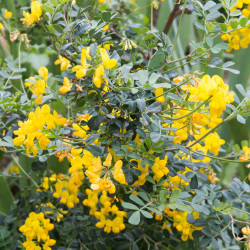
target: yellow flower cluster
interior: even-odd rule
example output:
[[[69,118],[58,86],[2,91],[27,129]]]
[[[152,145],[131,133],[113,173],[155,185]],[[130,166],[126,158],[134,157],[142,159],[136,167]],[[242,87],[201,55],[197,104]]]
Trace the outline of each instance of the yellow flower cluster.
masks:
[[[50,223],[50,219],[45,219],[44,214],[41,212],[38,214],[31,212],[26,220],[24,225],[22,225],[19,229],[23,234],[26,238],[26,241],[22,244],[25,249],[44,250],[51,250],[51,246],[55,245],[56,241],[55,240],[50,238],[49,234],[49,230],[50,231],[54,229],[54,224]]]
[[[32,1],[31,4],[31,13],[23,11],[23,14],[24,18],[21,18],[21,21],[28,26],[30,26],[35,23],[40,21],[40,18],[42,14],[42,10],[41,5],[42,5],[40,1]]]
[[[55,187],[55,192],[53,193],[53,197],[58,198],[60,198],[60,202],[67,205],[69,208],[73,208],[75,204],[79,202],[77,195],[79,191],[79,187],[82,185],[82,181],[84,178],[83,168],[84,158],[79,156],[82,151],[82,149],[78,149],[72,148],[70,157],[68,157],[69,163],[70,161],[71,166],[68,171],[70,175],[68,176],[63,176],[63,178],[57,180],[54,187]]]
[[[88,189],[87,188],[86,193],[89,197],[83,201],[83,205],[90,207],[90,215],[94,215],[100,221],[96,223],[96,227],[100,228],[104,228],[104,231],[108,233],[112,232],[114,233],[118,233],[125,228],[123,221],[126,216],[126,212],[122,211],[119,211],[118,207],[115,205],[111,205],[110,199],[108,198],[107,193],[106,191],[102,191],[102,194],[98,200],[98,192]],[[102,208],[98,211],[97,207],[98,205]]]
[[[97,52],[97,56],[101,58],[100,62],[95,69],[95,71],[93,76],[93,80],[94,84],[97,88],[101,88],[101,85],[104,81],[103,74],[104,76],[105,70],[106,69],[111,69],[115,67],[117,63],[118,62],[114,59],[110,59],[109,55],[106,49],[104,48],[98,47]],[[90,66],[91,65],[87,64],[87,58],[89,61],[93,59],[90,55],[90,47],[86,48],[82,48],[81,58],[81,65],[77,65],[71,69],[74,73],[75,71],[77,73],[75,74],[78,79],[82,78],[87,75],[87,70]]]
[[[66,124],[67,120],[64,118],[60,118],[57,112],[54,110],[52,115],[51,110],[48,105],[44,105],[40,108],[38,106],[34,112],[29,113],[29,119],[23,122],[17,122],[20,128],[13,133],[18,136],[12,140],[15,146],[19,146],[24,145],[26,146],[26,152],[29,157],[31,150],[34,156],[38,155],[37,154],[37,145],[34,139],[37,139],[40,148],[44,150],[51,141],[47,138],[47,134],[43,132],[44,128],[48,129],[55,129],[57,126]]]
[[[232,29],[232,28],[229,24],[228,29],[233,31],[230,32],[225,34],[224,33],[221,37],[224,41],[228,41],[228,43],[229,49],[225,51],[229,52],[233,50],[239,50],[241,46],[244,49],[248,48],[248,47],[250,43],[250,38],[249,33],[250,35],[250,30],[249,25],[244,28],[242,28],[238,30],[232,30]],[[235,8],[230,9],[231,12],[237,10],[235,9],[240,9],[243,16],[244,15],[248,20],[250,17],[250,1],[248,0],[238,0],[237,4],[233,7]]]
[[[86,139],[87,137],[87,132],[89,129],[88,125],[80,125],[82,121],[86,122],[87,123],[91,117],[89,114],[84,114],[80,116],[77,119],[78,123],[73,123],[72,126],[74,130],[73,135],[74,136],[79,137],[83,139]]]
[[[220,77],[216,75],[212,77],[206,75],[200,79],[193,75],[191,80],[190,78],[188,84],[182,87],[189,101],[194,103],[194,107],[198,111],[190,113],[190,111],[183,107],[177,105],[176,110],[172,116],[174,122],[173,127],[178,129],[174,133],[174,143],[180,143],[188,139],[188,135],[193,136],[197,140],[208,132],[209,128],[213,128],[221,122],[222,122],[221,116],[223,111],[226,109],[226,105],[232,103],[234,100],[234,94],[229,92],[229,86],[223,82],[223,81]],[[215,132],[210,134],[202,140],[205,144],[203,149],[199,144],[199,149],[206,153],[209,151],[216,155],[218,155],[219,147],[225,143],[225,141],[219,138],[218,134]],[[173,80],[176,82],[182,81],[186,78],[180,77]],[[201,106],[202,112],[199,111],[198,105]],[[169,124],[163,124],[163,126],[169,126]],[[204,101],[204,105],[200,104]],[[169,117],[167,114],[165,118]],[[194,84],[190,84],[191,81]]]
[[[201,80],[199,83],[198,87],[194,86],[189,88],[189,91],[191,95],[190,98],[191,100],[204,101],[209,99],[207,98],[211,98],[209,104],[210,109],[210,113],[212,117],[219,117],[223,114],[222,113],[226,108],[226,104],[231,104],[234,100],[234,95],[233,93],[229,93],[229,87],[228,85],[224,83],[222,78],[216,75],[211,78],[209,75],[205,75]]]
[[[174,222],[173,225],[179,232],[182,232],[181,240],[186,241],[189,239],[193,239],[193,237],[192,235],[194,231],[203,229],[201,228],[203,227],[199,227],[192,225],[194,224],[190,224],[187,220],[188,213],[187,212],[174,210],[173,211],[166,205],[164,212],[167,216],[168,217],[172,218]],[[169,230],[170,233],[172,233],[171,226],[169,226],[167,225],[167,221],[165,221],[162,227],[162,229],[165,229]],[[163,215],[157,214],[155,214],[155,219],[159,221],[163,220]],[[198,219],[199,217],[199,213],[197,212],[192,212],[192,215],[194,219]],[[154,213],[152,212],[151,214],[153,215]]]
[[[71,165],[68,171],[68,175],[59,174],[59,175],[52,174],[51,177],[44,177],[43,181],[40,186],[44,191],[48,190],[50,186],[54,190],[53,197],[58,198],[60,203],[67,205],[68,208],[73,208],[75,204],[79,202],[79,199],[77,195],[79,191],[79,188],[82,184],[84,178],[84,174],[83,169],[84,158],[80,156],[82,149],[78,149],[72,148],[70,152],[67,153],[67,158]],[[38,191],[42,191],[39,188]]]
[[[38,70],[39,76],[42,78],[31,77],[25,82],[25,86],[30,88],[30,90],[36,97],[36,101],[34,102],[38,105],[40,105],[42,103],[43,95],[44,94],[46,93],[45,88],[49,86],[47,86],[48,73],[48,69],[46,67],[42,67]]]
[[[200,230],[203,228],[201,227],[197,227],[187,222],[187,219],[188,213],[183,211],[178,211],[174,210],[172,214],[173,219],[174,221],[173,226],[180,232],[182,232],[181,240],[186,241],[189,237],[189,239],[193,239],[192,233],[196,230]],[[197,212],[193,212],[192,214],[195,220],[199,218],[199,213]]]
[[[112,180],[111,179],[112,177],[121,184],[125,184],[126,183],[124,174],[122,170],[123,161],[119,160],[115,162],[114,166],[112,166],[112,157],[111,153],[108,154],[105,161],[104,161],[102,165],[101,159],[100,157],[96,158],[94,158],[92,154],[88,151],[84,151],[84,159],[88,160],[84,162],[85,166],[87,169],[86,174],[89,178],[89,180],[91,184],[91,189],[97,192],[104,191],[106,191],[110,193],[110,194],[115,193],[116,189],[114,184]]]
[[[227,41],[228,43],[229,49],[225,50],[228,52],[230,52],[233,50],[239,50],[241,46],[244,49],[248,48],[248,47],[250,43],[250,38],[249,36],[250,30],[249,26],[238,30],[232,31],[230,33],[224,34],[221,36],[222,40]],[[227,29],[231,29],[230,25]]]
[[[152,171],[154,175],[153,178],[158,182],[164,175],[166,176],[168,174],[169,170],[166,166],[168,158],[168,156],[166,155],[164,160],[162,160],[158,157],[156,158],[153,166],[152,167]]]
[[[243,146],[242,151],[245,153],[239,157],[239,160],[244,161],[246,161],[250,159],[250,148],[246,147],[248,146]]]

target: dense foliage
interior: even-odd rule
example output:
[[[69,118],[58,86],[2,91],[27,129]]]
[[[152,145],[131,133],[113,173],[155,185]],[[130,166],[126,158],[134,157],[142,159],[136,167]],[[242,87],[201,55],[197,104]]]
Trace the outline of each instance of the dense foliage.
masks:
[[[231,61],[222,62],[222,52],[228,53],[241,48],[247,49],[250,42],[250,2],[246,0],[206,1],[177,1],[168,17],[164,31],[160,33],[154,26],[154,19],[163,1],[149,0],[149,15],[137,14],[140,9],[137,1],[109,0],[44,0],[31,1],[30,5],[22,8],[18,7],[15,14],[5,8],[1,20],[3,41],[10,46],[16,45],[16,56],[7,56],[1,63],[0,146],[7,164],[3,162],[0,190],[0,249],[136,249],[237,249],[250,247],[249,210],[250,192],[249,175],[245,174],[244,179],[233,178],[228,186],[221,185],[218,173],[229,164],[240,163],[242,168],[250,168],[250,141],[245,140],[239,145],[232,146],[231,138],[222,139],[218,131],[221,126],[234,119],[243,125],[250,114],[250,95],[241,84],[236,84],[237,92],[231,91],[223,76],[209,74],[208,69],[220,69],[238,74]],[[180,58],[176,54],[183,17],[189,13],[198,19],[194,24],[199,40],[191,41],[184,56]],[[175,24],[178,18],[174,39],[169,34],[170,27]],[[50,61],[43,62],[42,54],[49,55]]]

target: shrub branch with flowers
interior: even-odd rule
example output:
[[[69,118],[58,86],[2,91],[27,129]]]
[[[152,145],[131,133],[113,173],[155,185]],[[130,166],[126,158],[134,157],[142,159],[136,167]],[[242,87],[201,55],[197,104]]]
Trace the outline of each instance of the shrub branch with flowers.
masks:
[[[137,1],[101,0],[45,0],[31,1],[30,7],[23,10],[23,17],[13,17],[12,13],[5,9],[2,21],[5,32],[9,33],[11,43],[18,43],[18,58],[7,58],[0,71],[1,83],[0,95],[1,135],[0,146],[5,155],[10,157],[13,167],[5,174],[5,179],[16,177],[12,185],[17,187],[16,198],[0,218],[1,226],[0,248],[37,250],[43,249],[228,249],[241,246],[250,249],[249,214],[250,187],[247,183],[249,175],[243,181],[235,177],[227,187],[221,186],[218,174],[221,164],[241,163],[249,168],[250,158],[250,142],[244,141],[241,148],[230,146],[230,138],[222,139],[218,130],[234,118],[244,124],[250,113],[249,93],[238,83],[239,96],[231,90],[225,79],[216,74],[208,75],[208,68],[218,68],[235,73],[240,73],[231,68],[233,62],[227,62],[220,66],[221,61],[215,54],[249,47],[249,1],[224,1],[219,3],[212,1],[177,1],[167,20],[166,26],[162,35],[154,26],[154,16],[162,1],[154,0],[150,2],[151,13],[148,24],[141,15],[136,15],[138,10]],[[26,76],[26,64],[21,56],[32,45],[31,36],[39,28],[51,58],[55,59],[50,67],[41,66],[36,72]],[[182,58],[176,58],[175,52],[184,14],[197,15],[199,20],[195,25],[201,34],[201,41],[192,41],[189,46],[190,52]],[[176,36],[172,42],[168,32],[175,18],[179,18]],[[183,73],[182,68],[186,65],[203,65],[198,69]],[[17,27],[12,20],[17,18]]]

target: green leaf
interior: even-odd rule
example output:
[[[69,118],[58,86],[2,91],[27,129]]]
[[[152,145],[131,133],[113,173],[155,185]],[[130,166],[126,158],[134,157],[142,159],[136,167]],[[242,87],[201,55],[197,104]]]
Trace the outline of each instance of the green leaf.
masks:
[[[211,20],[215,19],[221,16],[222,14],[221,13],[217,11],[214,11],[210,13],[206,16],[206,20],[210,21]]]
[[[144,216],[147,218],[153,218],[153,215],[150,213],[144,210],[141,210],[141,212],[143,215]]]
[[[57,0],[51,0],[51,2],[56,8],[58,5],[58,4]]]
[[[51,7],[45,4],[41,4],[43,5],[41,7],[44,12],[48,12],[53,13],[54,9]]]
[[[147,209],[159,215],[162,215],[162,212],[154,208],[150,207],[146,207]]]
[[[190,188],[195,189],[198,187],[198,180],[197,176],[194,176],[191,180],[190,184]]]
[[[106,11],[102,13],[102,18],[105,22],[109,22],[111,18],[111,13],[107,11]]]
[[[154,37],[154,34],[153,33],[149,33],[147,34],[143,37],[144,41],[146,41]]]
[[[209,1],[204,5],[203,10],[206,11],[215,6],[216,4],[216,3],[212,1]]]
[[[139,70],[137,73],[138,78],[139,82],[143,85],[148,81],[149,72],[146,70]]]
[[[170,201],[169,199],[170,203],[174,203],[180,196],[181,195],[181,191],[179,190],[174,190],[171,195],[170,197]]]
[[[195,20],[194,24],[196,27],[204,31],[206,30],[204,26],[200,23],[196,21]]]
[[[137,211],[133,213],[130,217],[128,221],[129,223],[135,225],[139,225],[140,221],[140,213],[141,212]]]
[[[160,201],[163,203],[165,203],[167,195],[167,190],[161,190],[159,194]]]
[[[206,198],[205,197],[199,194],[198,194],[193,198],[192,202],[195,203],[197,203],[202,201]]]
[[[158,132],[151,132],[150,135],[150,137],[153,143],[157,143],[160,139],[161,138],[161,134]]]
[[[240,84],[236,84],[235,86],[240,93],[241,95],[245,97],[246,95],[246,93],[244,87]]]
[[[148,175],[146,176],[146,180],[152,183],[152,184],[156,184],[156,183],[152,177]]]
[[[132,193],[129,197],[131,200],[138,204],[142,206],[145,206],[145,203],[139,198],[135,195],[133,194]]]
[[[91,130],[96,130],[96,131],[98,130],[100,125],[103,121],[105,118],[105,117],[101,115],[98,115],[93,117],[88,121],[88,125]]]
[[[176,203],[174,204],[170,204],[168,205],[170,209],[171,208],[173,210],[178,209],[182,211],[184,211],[190,213],[192,212],[192,209],[189,205]]]
[[[233,147],[236,153],[239,154],[241,153],[241,150],[239,145],[238,144],[234,144]]]
[[[143,112],[144,111],[146,107],[146,103],[145,99],[137,99],[136,102],[138,107],[141,112]]]
[[[157,51],[151,59],[150,58],[149,64],[149,68],[152,69],[156,69],[164,65],[165,63],[166,57],[163,51],[158,51],[158,53]]]
[[[213,46],[213,38],[211,37],[207,37],[206,40],[206,42],[210,48]]]
[[[125,209],[138,210],[140,209],[135,205],[131,203],[125,202],[124,202],[121,204]]]
[[[241,15],[241,11],[239,10],[235,10],[231,12],[230,11],[230,16],[237,16]]]
[[[231,9],[238,3],[238,0],[231,0],[229,5],[228,8]]]
[[[94,156],[99,156],[103,155],[104,151],[104,148],[100,146],[90,145],[88,145],[87,148]]]
[[[0,209],[0,213],[7,214],[14,200],[13,196],[6,181],[3,177],[0,177]]]
[[[143,192],[138,192],[138,195],[147,202],[150,202],[150,200],[147,194]]]
[[[149,106],[148,107],[145,112],[146,113],[157,113],[161,111],[162,110],[161,105],[159,102],[156,102],[154,103]]]
[[[241,27],[245,27],[248,21],[249,20],[245,17],[241,18],[239,22]]]
[[[224,23],[218,23],[218,24],[223,32],[227,32],[227,25]]]
[[[231,19],[230,21],[230,25],[232,28],[233,29],[237,29],[238,25],[238,20],[236,19]]]
[[[56,31],[62,34],[64,31],[63,27],[62,26],[58,24],[54,24],[53,27]]]
[[[36,161],[32,163],[31,166],[32,171],[46,170],[45,169],[47,168],[47,163],[45,162]]]
[[[237,121],[243,124],[247,123],[246,122],[245,118],[239,114],[237,114]]]

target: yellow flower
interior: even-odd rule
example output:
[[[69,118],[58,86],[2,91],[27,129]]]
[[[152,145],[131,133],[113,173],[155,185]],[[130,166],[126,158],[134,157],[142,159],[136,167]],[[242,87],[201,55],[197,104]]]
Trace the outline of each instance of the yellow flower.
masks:
[[[77,73],[74,75],[79,79],[84,77],[86,74],[87,66],[87,62],[86,57],[87,59],[86,49],[83,48],[82,50],[81,57],[81,65],[77,65],[74,67],[73,67],[72,71]]]
[[[243,234],[249,236],[250,234],[250,230],[249,226],[247,226],[241,229],[241,230]]]
[[[119,182],[125,184],[125,177],[121,168],[123,164],[121,160],[117,161],[113,167],[112,164],[112,157],[111,153],[109,153],[106,158],[102,165],[101,159],[100,157],[96,158],[87,158],[93,162],[85,162],[84,160],[84,164],[88,169],[85,174],[89,177],[89,181],[91,184],[90,188],[96,192],[105,191],[106,191],[110,193],[115,193],[116,188],[115,187],[114,183],[112,182],[111,177],[112,177]]]
[[[40,67],[38,71],[39,75],[41,76],[43,80],[46,80],[48,77],[48,69],[45,67]]]
[[[109,25],[105,25],[107,26],[103,26],[105,27],[101,30],[105,32],[106,31],[109,29]]]
[[[39,79],[41,78],[30,77],[29,79],[30,80],[25,82],[25,86],[30,87],[30,91],[35,95],[37,96],[37,98],[35,102],[38,105],[42,104],[43,94],[47,92],[45,92],[45,88],[47,87],[47,83],[46,81],[48,78],[48,69],[45,67],[40,67],[38,71],[39,75],[41,76],[43,80]]]
[[[240,161],[246,161],[250,159],[250,148],[246,147],[248,146],[243,146],[242,151],[243,149],[244,155],[241,155],[239,158]]]
[[[42,14],[41,2],[37,1],[32,1],[31,4],[31,13],[23,11],[23,14],[24,18],[19,19],[24,23],[22,24],[27,24],[27,26],[30,26],[35,23],[39,21]]]
[[[63,86],[59,88],[59,92],[63,94],[68,92],[70,91],[72,87],[72,83],[70,83],[70,80],[66,77],[64,77]]]
[[[13,14],[13,13],[9,11],[6,9],[5,8],[4,17],[8,19],[8,18],[12,18]]]
[[[156,101],[161,102],[159,103],[164,103],[165,101],[165,99],[163,95],[162,95],[163,93],[163,88],[157,88],[155,91],[155,95],[157,98],[156,97]],[[158,95],[160,97],[157,97]],[[160,96],[161,94],[162,96]]]
[[[114,59],[110,59],[110,58],[106,50],[107,49],[101,48],[100,47],[101,59],[102,59],[104,68],[109,69],[111,69],[115,67],[117,63],[118,62]]]
[[[32,1],[31,4],[31,14],[35,16],[37,20],[39,20],[42,14],[42,11],[41,4],[42,6],[41,2],[37,1]]]
[[[23,11],[23,15],[25,17],[20,19],[23,23],[24,24],[28,25],[26,26],[31,26],[32,24],[36,22],[36,16],[33,15],[27,12]]]
[[[100,67],[99,65],[95,71],[93,78],[93,81],[95,85],[97,88],[101,88],[101,84],[103,83],[103,79],[102,77],[104,74],[104,69],[103,65],[100,65]]]
[[[69,60],[64,57],[60,55],[59,54],[59,59],[55,61],[54,65],[55,64],[56,65],[61,64],[60,69],[62,71],[66,71],[71,65]]]
[[[20,170],[18,166],[17,165],[13,165],[9,170],[8,168],[8,173],[11,174],[15,173],[18,174],[20,173]]]

